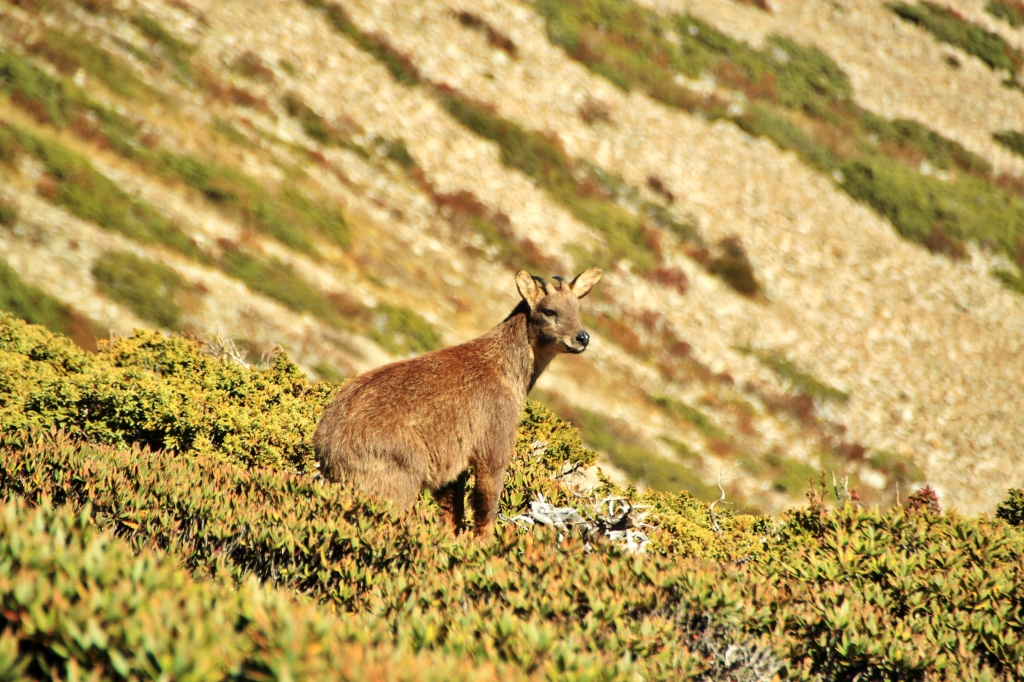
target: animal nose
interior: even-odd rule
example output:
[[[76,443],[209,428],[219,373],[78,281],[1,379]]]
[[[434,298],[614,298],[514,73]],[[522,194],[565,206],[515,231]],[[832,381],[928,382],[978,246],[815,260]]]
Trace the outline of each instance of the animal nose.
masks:
[[[590,337],[588,331],[580,331],[575,338],[576,342],[585,347],[588,345]]]

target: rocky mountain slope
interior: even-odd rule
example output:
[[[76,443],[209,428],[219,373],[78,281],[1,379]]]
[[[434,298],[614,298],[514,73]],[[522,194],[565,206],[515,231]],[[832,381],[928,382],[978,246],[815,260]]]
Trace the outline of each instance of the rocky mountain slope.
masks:
[[[832,2],[653,1],[271,2],[256,10],[242,2],[25,0],[0,3],[0,284],[2,306],[75,334],[80,342],[145,325],[238,342],[253,363],[278,345],[315,377],[336,380],[393,359],[471,338],[497,323],[515,305],[514,271],[570,275],[597,263],[608,273],[586,305],[594,344],[581,358],[559,358],[541,380],[535,394],[571,419],[622,475],[643,484],[717,498],[719,483],[737,510],[774,510],[802,495],[807,479],[829,471],[871,500],[890,500],[927,481],[961,511],[989,510],[1024,473],[1024,311],[1024,188],[1024,144],[1012,135],[1024,131],[1024,96],[1019,84],[1024,31],[972,1],[945,5]],[[955,43],[950,25],[980,39]],[[978,46],[994,44],[1009,67]]]

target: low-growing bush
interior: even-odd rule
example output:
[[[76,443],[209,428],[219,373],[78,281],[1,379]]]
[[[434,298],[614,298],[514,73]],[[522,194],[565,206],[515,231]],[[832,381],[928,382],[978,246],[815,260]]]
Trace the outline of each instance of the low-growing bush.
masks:
[[[96,529],[86,506],[79,514],[44,502],[34,510],[16,501],[9,501],[0,508],[0,564],[10,568],[0,580],[0,625],[0,674],[6,679],[80,678],[107,679],[337,679],[341,680],[398,679],[405,680],[498,679],[493,666],[471,666],[468,661],[365,642],[364,635],[332,616],[281,591],[263,587],[250,579],[237,587],[214,581],[193,579],[170,557],[145,550],[136,555],[122,542]],[[519,677],[514,670],[503,670],[500,678]]]
[[[403,307],[383,303],[374,308],[371,324],[368,330],[369,336],[395,355],[402,356],[427,352],[442,347],[442,339],[436,330],[418,313]]]
[[[420,75],[418,70],[409,58],[392,48],[383,37],[362,32],[353,23],[341,5],[325,0],[304,0],[305,4],[315,10],[322,12],[333,28],[350,39],[361,49],[372,55],[386,67],[397,81],[406,85],[416,85],[420,83]]]
[[[692,424],[708,437],[723,440],[727,438],[727,434],[717,427],[704,412],[685,403],[662,395],[651,396],[652,401],[671,415],[679,417]]]
[[[1011,525],[1017,527],[1024,526],[1024,489],[1016,488],[1008,490],[1008,497],[998,505],[995,514],[996,518],[1002,519]]]
[[[83,36],[67,34],[51,27],[47,29],[37,41],[28,45],[28,51],[52,63],[63,76],[73,76],[80,69],[102,82],[110,91],[127,99],[138,99],[145,101],[159,98],[159,94],[136,75],[134,70],[118,57]]]
[[[966,176],[952,182],[921,174],[900,164],[887,161],[883,156],[845,164],[842,168],[843,180],[841,187],[854,198],[861,200],[889,219],[902,236],[926,245],[937,231],[953,239],[962,240],[971,239],[995,245],[1005,252],[1014,253],[1024,225],[1024,198],[1008,194],[974,177]]]
[[[989,0],[985,7],[985,11],[992,15],[1005,21],[1012,27],[1017,28],[1024,26],[1024,3],[1019,0]]]
[[[765,365],[777,373],[779,377],[788,383],[791,389],[816,400],[827,401],[846,402],[849,398],[849,394],[825,383],[808,373],[799,369],[793,362],[777,352],[755,349],[747,347],[734,347],[739,351],[746,354],[752,355]]]
[[[313,234],[318,234],[345,248],[352,240],[344,214],[332,201],[315,201],[290,183],[271,190],[239,170],[142,144],[138,127],[122,116],[93,101],[70,81],[57,81],[10,50],[0,54],[0,91],[10,92],[14,102],[31,112],[39,121],[61,127],[69,126],[81,137],[102,142],[126,158],[141,164],[156,174],[182,182],[202,193],[207,200],[225,210],[235,210],[246,226],[273,237],[292,248],[314,254]],[[43,139],[8,125],[0,123],[0,162],[7,162],[23,150],[40,156],[47,165],[54,163],[53,199],[78,215],[142,241],[160,240],[199,261],[206,258],[181,230],[144,201],[131,198],[91,166],[88,161],[54,140]],[[16,131],[13,144],[4,140],[5,129]]]
[[[89,354],[73,346],[69,340],[0,312],[0,428],[0,442],[21,443],[30,429],[60,428],[73,435],[100,442],[122,445],[135,443],[169,451],[207,453],[227,461],[305,471],[316,469],[310,436],[320,411],[331,396],[330,384],[309,384],[300,369],[279,353],[267,368],[250,368],[206,354],[198,343],[149,331],[137,331],[133,336],[101,342],[98,354]]]
[[[584,408],[571,406],[553,395],[539,392],[540,399],[557,408],[558,412],[574,426],[580,429],[581,436],[588,445],[606,454],[611,463],[626,473],[630,480],[647,485],[654,491],[669,493],[684,491],[708,500],[718,497],[718,491],[690,469],[692,462],[683,462],[665,457],[647,448],[633,436],[618,429],[604,417]]]
[[[1021,156],[1024,157],[1024,132],[1009,130],[997,132],[993,134],[993,138],[999,143],[1008,149]]]
[[[21,154],[29,154],[39,159],[48,171],[37,188],[43,195],[76,216],[144,243],[164,243],[185,254],[201,260],[203,255],[193,241],[178,227],[145,201],[131,197],[107,177],[95,169],[88,159],[55,141],[42,138],[5,123],[0,123],[0,144],[5,148],[2,155],[4,163],[13,164]]]
[[[265,422],[236,449],[176,448],[176,452],[89,445],[81,437],[124,443],[80,426],[104,417],[102,400],[92,400],[88,414],[62,410],[62,419],[39,420],[32,436],[7,432],[0,448],[0,491],[44,507],[63,502],[81,515],[48,538],[46,512],[19,526],[28,511],[0,511],[0,553],[17,552],[20,581],[0,579],[9,665],[35,666],[58,648],[91,666],[134,666],[120,642],[131,632],[163,633],[130,620],[156,603],[166,609],[166,626],[179,628],[175,609],[194,584],[182,576],[174,579],[181,592],[146,592],[138,611],[122,613],[120,595],[138,594],[136,582],[149,574],[137,561],[156,561],[147,553],[153,545],[197,574],[234,584],[244,622],[217,621],[227,650],[270,622],[274,633],[293,632],[295,612],[280,623],[250,617],[261,600],[246,581],[254,577],[299,592],[345,612],[344,636],[369,651],[419,652],[426,660],[466,661],[508,669],[509,673],[561,679],[707,679],[743,659],[742,674],[781,664],[782,679],[1015,679],[1024,674],[1024,623],[1019,614],[1024,574],[1018,569],[1024,538],[1001,520],[969,519],[946,512],[825,507],[817,494],[809,507],[785,513],[780,520],[724,513],[685,494],[623,492],[606,482],[599,494],[626,497],[645,507],[652,537],[648,555],[629,556],[604,541],[588,553],[582,540],[499,523],[499,534],[491,543],[450,536],[427,496],[407,515],[356,497],[343,487],[273,469],[293,468],[279,458],[261,469],[244,447],[294,428],[302,411],[276,422],[267,415],[287,411],[283,393],[271,411],[265,398],[280,379],[281,359],[269,370],[254,370],[205,356],[193,342],[147,334],[106,346],[96,357],[77,351],[69,342],[3,317],[0,345],[0,425],[33,412],[54,414],[76,394],[116,383],[118,413],[149,414],[151,423],[185,418],[184,409],[207,397],[236,410],[254,409]],[[577,432],[537,404],[528,404],[502,499],[502,515],[514,516],[542,494],[559,506],[581,501],[558,481],[561,475],[594,462],[594,454],[581,446]],[[55,580],[77,595],[106,595],[78,603],[45,637],[26,638],[28,625],[48,609],[50,588],[24,589],[38,558],[73,547],[91,522],[118,535],[142,554],[135,563],[118,549],[109,565],[94,548],[89,582],[75,577],[79,559],[70,557]],[[122,617],[95,617],[88,643],[63,644],[80,609],[109,608]],[[176,638],[188,651],[205,651],[206,608],[188,610],[192,631]],[[293,403],[322,403],[330,396],[294,373],[289,373]],[[193,400],[186,404],[163,400],[150,389],[155,382],[186,389]],[[57,425],[76,433],[74,439],[46,430]],[[216,583],[195,583],[197,590],[221,589]],[[305,437],[313,430],[307,418],[298,431]],[[234,595],[206,603],[236,604]],[[204,414],[203,422],[220,422],[217,413]],[[100,653],[114,649],[129,662]],[[1000,508],[1013,510],[1016,494]]]
[[[489,547],[453,538],[436,520],[436,512],[421,504],[401,520],[386,508],[361,501],[337,486],[269,471],[250,472],[204,459],[167,461],[160,453],[76,447],[60,440],[19,454],[3,452],[1,482],[6,493],[16,491],[41,504],[58,499],[124,539],[138,551],[155,545],[197,574],[242,585],[240,598],[252,598],[250,577],[312,596],[345,613],[346,633],[362,645],[428,653],[451,660],[489,664],[539,676],[556,674],[561,679],[693,678],[714,665],[742,662],[692,645],[697,635],[718,639],[722,650],[734,643],[756,644],[735,625],[738,596],[734,584],[721,589],[708,570],[692,574],[696,565],[676,557],[644,561],[623,556],[608,545],[588,556],[578,540],[561,550],[548,533],[516,534],[510,529]],[[96,588],[120,594],[113,584],[101,580]],[[119,552],[123,569],[140,569]]]
[[[231,276],[245,283],[252,290],[265,295],[300,313],[309,313],[333,326],[352,329],[359,320],[341,314],[329,297],[311,285],[288,265],[275,258],[261,259],[250,255],[231,244],[222,244],[221,269]],[[365,311],[361,317],[365,320]]]
[[[620,207],[578,180],[578,170],[558,141],[536,131],[526,130],[516,123],[503,118],[484,105],[473,101],[449,88],[440,90],[438,97],[454,118],[476,134],[496,142],[500,146],[502,163],[528,175],[571,211],[582,221],[597,229],[605,238],[608,252],[603,260],[629,259],[635,268],[643,272],[654,269],[658,262],[658,254],[652,250],[645,235],[644,218]]]
[[[179,329],[183,312],[179,300],[188,287],[176,271],[164,265],[135,255],[129,252],[106,252],[93,263],[92,273],[100,293],[126,306],[142,318],[164,328],[175,330]]]
[[[173,66],[176,74],[179,78],[191,80],[195,75],[190,60],[191,54],[195,51],[194,47],[178,39],[153,17],[141,12],[131,15],[130,20],[140,32],[153,42]]]
[[[1005,287],[1017,293],[1024,295],[1024,277],[1005,269],[994,269],[991,274],[997,278]]]
[[[518,58],[518,51],[514,42],[506,35],[497,29],[479,15],[466,11],[460,11],[453,14],[461,25],[479,32],[485,37],[490,45],[505,52],[510,57],[514,59]]]
[[[923,0],[916,5],[910,5],[903,2],[887,3],[888,7],[902,19],[917,24],[931,33],[936,39],[959,48],[979,58],[994,70],[1006,70],[1013,80],[1024,65],[1024,52],[1010,45],[1000,36],[970,22],[957,12],[947,7]]]

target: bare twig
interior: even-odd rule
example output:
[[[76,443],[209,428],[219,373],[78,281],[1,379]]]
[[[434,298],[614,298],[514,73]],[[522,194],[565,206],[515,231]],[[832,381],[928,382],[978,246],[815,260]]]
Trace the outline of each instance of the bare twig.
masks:
[[[720,472],[718,476],[718,486],[721,494],[719,499],[711,502],[709,505],[709,513],[712,529],[716,534],[720,534],[722,531],[717,522],[717,519],[714,510],[715,506],[720,503],[728,504],[725,500],[726,495],[722,483],[722,473]],[[726,480],[731,480],[727,478]]]

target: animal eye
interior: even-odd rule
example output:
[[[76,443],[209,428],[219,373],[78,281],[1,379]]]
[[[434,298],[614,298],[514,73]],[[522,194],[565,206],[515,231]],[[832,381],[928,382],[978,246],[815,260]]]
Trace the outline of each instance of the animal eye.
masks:
[[[554,310],[548,309],[541,309],[541,313],[548,317],[555,318],[559,315]]]

